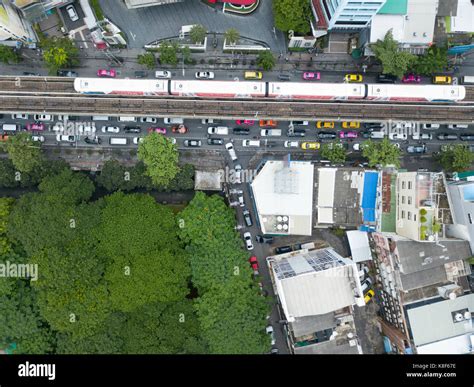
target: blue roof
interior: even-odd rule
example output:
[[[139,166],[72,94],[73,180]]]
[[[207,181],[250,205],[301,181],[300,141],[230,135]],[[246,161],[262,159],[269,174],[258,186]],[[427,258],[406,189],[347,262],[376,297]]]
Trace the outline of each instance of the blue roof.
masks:
[[[364,175],[364,184],[362,202],[363,218],[364,222],[375,222],[375,208],[377,191],[378,177],[378,172],[366,172]]]

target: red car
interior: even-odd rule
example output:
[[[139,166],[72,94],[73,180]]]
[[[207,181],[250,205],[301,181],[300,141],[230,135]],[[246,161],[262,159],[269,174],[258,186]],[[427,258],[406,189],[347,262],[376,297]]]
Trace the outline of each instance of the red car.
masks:
[[[402,82],[405,83],[420,83],[421,81],[421,76],[413,74],[407,74],[402,77]]]
[[[346,138],[356,138],[358,137],[358,133],[354,131],[349,131],[343,132],[345,131],[340,131],[339,134],[339,136],[341,139]]]
[[[243,125],[252,126],[256,123],[255,122],[254,120],[236,120],[236,124],[239,125]]]
[[[97,72],[97,76],[100,77],[104,77],[115,78],[116,76],[116,71],[112,69],[111,70],[103,69],[99,69]]]
[[[321,78],[321,74],[318,72],[304,72],[302,76],[303,79],[306,80],[320,80]]]
[[[166,134],[167,131],[166,128],[156,127],[150,127],[149,129],[148,127],[148,132],[154,132],[162,134]]]
[[[29,131],[43,131],[45,127],[45,125],[41,123],[30,123],[26,125],[26,129]]]
[[[253,270],[255,275],[258,275],[259,273],[259,267],[258,263],[257,258],[256,256],[253,256],[249,258],[249,262]]]

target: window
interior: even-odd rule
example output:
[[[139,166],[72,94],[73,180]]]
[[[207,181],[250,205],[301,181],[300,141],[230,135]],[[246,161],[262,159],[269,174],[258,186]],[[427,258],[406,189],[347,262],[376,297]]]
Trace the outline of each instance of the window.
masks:
[[[413,220],[416,221],[417,220],[417,216],[415,213],[413,216]]]
[[[472,218],[470,213],[468,213],[468,219],[470,224],[472,224]]]
[[[402,210],[401,213],[401,218],[404,219],[405,219],[405,211]]]
[[[402,189],[405,189],[405,181],[402,181]]]
[[[402,204],[405,204],[405,196],[402,196]]]
[[[407,213],[407,219],[410,220],[411,220],[411,213],[409,210]]]
[[[408,183],[408,188],[409,190],[412,189],[412,183],[410,180]]]
[[[410,205],[412,204],[412,197],[411,196],[407,196],[407,204]]]

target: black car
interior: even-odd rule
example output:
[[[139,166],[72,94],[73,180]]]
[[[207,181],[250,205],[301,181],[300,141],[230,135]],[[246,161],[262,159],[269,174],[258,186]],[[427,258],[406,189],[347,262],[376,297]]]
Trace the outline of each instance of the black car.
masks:
[[[398,78],[396,76],[387,74],[379,74],[377,77],[377,82],[380,83],[394,83],[396,82]]]
[[[135,71],[134,74],[135,78],[146,78],[148,76],[148,72],[146,71],[138,70],[140,71]]]
[[[185,140],[184,142],[184,146],[189,147],[201,147],[201,140]]]
[[[260,235],[256,235],[256,237],[255,238],[258,243],[263,243],[272,244],[274,240],[273,237],[268,237]]]
[[[322,131],[318,132],[318,138],[321,139],[335,139],[337,136],[336,132],[328,131]]]
[[[290,137],[304,137],[306,132],[306,130],[305,129],[301,129],[295,128],[295,129],[287,131],[287,136]]]
[[[78,77],[78,73],[73,71],[67,70],[58,70],[57,72],[57,76],[66,77]]]
[[[290,74],[286,73],[281,73],[278,75],[278,79],[284,81],[289,81],[291,77]]]
[[[249,128],[239,127],[235,127],[237,128],[233,128],[233,134],[240,135],[248,135],[250,131],[250,129]]]
[[[460,140],[465,141],[473,141],[474,139],[474,134],[461,134],[460,136]]]
[[[440,140],[456,140],[458,139],[458,135],[457,134],[445,133],[441,133],[437,135],[437,139]]]
[[[222,145],[224,144],[224,140],[220,138],[210,138],[206,140],[209,145]]]
[[[96,136],[92,138],[86,137],[85,136],[84,141],[89,144],[101,144],[102,141],[100,137]]]
[[[369,131],[364,131],[360,133],[360,137],[367,139],[371,137],[371,132]]]
[[[32,72],[23,72],[23,75],[26,76],[41,76],[41,74]]]
[[[139,127],[135,127],[127,126],[125,127],[124,128],[124,132],[127,133],[139,133],[141,132],[141,128]]]
[[[275,253],[278,254],[282,254],[287,253],[292,251],[292,248],[289,246],[281,246],[276,248],[275,249]]]
[[[244,219],[247,226],[247,227],[251,227],[253,224],[252,219],[250,213],[251,212],[247,209],[246,208],[243,212]]]
[[[365,129],[379,129],[383,128],[383,124],[381,123],[365,123],[363,124]]]

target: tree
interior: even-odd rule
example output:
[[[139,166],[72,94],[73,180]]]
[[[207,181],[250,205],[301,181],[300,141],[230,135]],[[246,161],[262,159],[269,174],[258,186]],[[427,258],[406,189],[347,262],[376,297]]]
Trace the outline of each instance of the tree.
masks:
[[[170,43],[165,41],[166,42],[161,43],[158,50],[160,54],[160,62],[164,64],[177,65],[178,61],[177,55],[178,47],[177,43],[173,42],[171,45]]]
[[[0,45],[0,62],[7,64],[13,63],[14,64],[19,63],[22,59],[20,55],[16,50],[11,47],[4,45]]]
[[[310,2],[306,0],[273,0],[273,10],[276,28],[285,32],[292,30],[296,33],[305,34],[310,32],[310,27],[309,16],[311,13]]]
[[[337,141],[338,142],[323,143],[321,150],[321,154],[322,158],[326,159],[334,163],[344,163],[346,159],[346,150],[341,142]]]
[[[146,172],[151,179],[154,185],[167,187],[169,184],[175,177],[179,171],[178,160],[178,152],[176,146],[173,144],[165,137],[160,134],[153,132],[144,138],[144,141],[139,145],[138,154],[138,159],[144,162],[147,169]]]
[[[42,156],[39,144],[32,141],[31,138],[31,134],[27,132],[23,132],[14,136],[10,136],[7,143],[7,149],[10,159],[17,170],[21,172],[30,172],[38,168],[42,160]]]
[[[444,71],[448,66],[448,52],[447,48],[443,47],[431,46],[424,55],[419,56],[415,66],[416,72],[423,75],[431,75],[435,73]]]
[[[230,45],[234,45],[238,42],[240,38],[240,34],[238,30],[234,28],[229,28],[229,29],[225,31],[224,36],[227,44]]]
[[[416,61],[416,56],[404,51],[399,51],[399,44],[393,37],[392,30],[389,30],[386,34],[383,40],[379,40],[370,46],[373,52],[374,52],[376,57],[382,64],[384,74],[391,74],[401,78]]]
[[[138,63],[142,65],[151,70],[155,68],[156,66],[156,59],[154,54],[150,52],[146,52],[148,53],[138,55],[137,60]]]
[[[399,168],[400,162],[399,158],[401,153],[400,149],[393,144],[385,137],[382,141],[376,142],[368,140],[363,143],[363,148],[362,153],[363,157],[367,158],[370,167],[374,167],[378,165],[386,166],[389,165],[394,165]]]
[[[469,149],[469,147],[463,144],[457,144],[449,147],[446,151],[442,151],[438,156],[438,160],[442,166],[446,171],[455,172],[459,172],[467,170],[470,168],[474,160],[474,155]]]
[[[267,50],[266,51],[262,51],[258,53],[257,62],[258,66],[262,67],[265,71],[268,71],[272,69],[275,65],[275,59],[271,51]]]
[[[79,57],[79,51],[72,40],[68,38],[60,38],[54,37],[46,39],[41,42],[41,47],[43,51],[43,58],[50,73],[56,75],[57,70],[63,67],[72,67],[79,64],[78,55]]]
[[[270,349],[270,337],[265,333],[266,317],[270,307],[255,285],[242,281],[240,277],[235,277],[227,283],[213,287],[197,300],[196,305],[197,314],[201,325],[202,336],[208,342],[210,354],[259,354],[268,353]]]
[[[3,256],[11,251],[11,244],[7,236],[7,232],[8,218],[10,214],[12,207],[14,203],[14,199],[12,198],[2,197],[4,198],[0,198],[0,256]]]
[[[191,29],[189,33],[189,37],[191,41],[195,44],[202,44],[207,34],[207,31],[205,27],[199,24],[195,24]]]
[[[169,191],[173,191],[194,190],[194,180],[195,170],[194,165],[190,164],[184,164],[180,169],[180,170],[175,177],[164,190]]]

